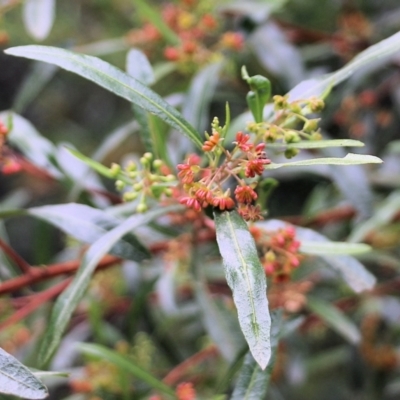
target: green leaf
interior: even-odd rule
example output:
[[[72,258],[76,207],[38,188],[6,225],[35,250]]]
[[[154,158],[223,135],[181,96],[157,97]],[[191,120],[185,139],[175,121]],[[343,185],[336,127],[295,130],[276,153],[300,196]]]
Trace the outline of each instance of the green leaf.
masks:
[[[43,399],[47,397],[48,393],[46,388],[39,379],[35,377],[31,371],[12,356],[0,348],[0,393],[22,397],[26,399]]]
[[[28,33],[35,39],[39,41],[43,40],[47,37],[51,30],[55,17],[55,0],[26,0],[23,4],[23,19],[25,27]]]
[[[314,313],[318,316],[329,326],[334,330],[341,335],[352,344],[355,345],[359,343],[361,338],[361,335],[356,325],[340,310],[333,305],[323,300],[309,296],[307,299],[307,307]]]
[[[226,279],[233,293],[233,298],[237,309],[240,326],[254,358],[263,370],[266,367],[271,356],[270,337],[270,328],[271,324],[266,293],[266,280],[265,273],[260,263],[253,238],[248,229],[247,225],[235,210],[230,212],[214,213],[218,246],[224,263]]]
[[[330,140],[308,141],[299,141],[301,142],[286,144],[288,143],[268,143],[266,148],[275,148],[279,149],[286,148],[291,149],[289,148],[306,149],[313,149],[331,147],[361,147],[365,144],[357,140],[347,139],[338,139],[336,140]]]
[[[61,338],[75,309],[82,298],[90,282],[90,279],[98,263],[123,236],[140,226],[146,224],[164,214],[181,208],[176,206],[153,210],[141,215],[133,215],[121,224],[104,235],[89,247],[83,258],[80,266],[72,282],[57,300],[53,308],[49,323],[39,350],[39,364],[43,366],[48,362],[60,343]]]
[[[349,153],[345,157],[341,158],[337,158],[333,157],[310,159],[311,160],[304,160],[286,163],[272,163],[265,166],[265,169],[277,169],[283,167],[303,166],[322,165],[350,165],[361,164],[382,163],[381,159],[377,157],[369,155],[364,155]]]
[[[326,263],[329,268],[339,273],[344,281],[356,292],[361,292],[365,290],[369,290],[373,288],[376,282],[376,278],[355,258],[347,255],[322,255],[318,256]],[[310,229],[299,227],[295,227],[296,231],[296,237],[300,242],[305,241],[315,241],[323,243],[335,243],[329,241],[326,237],[315,231]],[[275,220],[258,222],[257,225],[261,228],[268,230],[278,230],[289,225],[283,221]]]
[[[135,0],[134,4],[135,4],[137,11],[142,19],[146,20],[151,22],[169,43],[169,44],[174,45],[179,44],[180,40],[178,35],[172,30],[162,18],[161,14],[159,10],[154,8],[147,3],[143,0]]]
[[[182,113],[185,118],[196,128],[198,132],[203,132],[208,128],[207,125],[209,122],[209,112],[210,104],[216,89],[223,64],[220,61],[206,66],[197,73],[192,80],[183,104]]]
[[[174,390],[156,378],[149,372],[138,365],[135,364],[133,360],[103,346],[94,344],[81,343],[77,346],[84,354],[94,356],[99,359],[108,361],[119,367],[123,372],[128,372],[138,379],[146,383],[151,387],[161,392],[174,398],[176,398]]]
[[[51,205],[28,209],[27,213],[43,220],[55,226],[80,241],[91,244],[99,239],[111,229],[122,222],[118,219],[113,217],[101,210],[84,205],[73,203],[58,205]],[[150,258],[150,254],[148,251],[133,234],[129,233],[120,240],[111,248],[109,252],[117,256],[135,261],[142,261],[143,259]]]
[[[380,205],[375,212],[371,218],[356,227],[348,239],[353,242],[362,240],[370,233],[384,226],[389,223],[400,210],[400,189],[391,193]]]
[[[29,45],[30,46],[21,46],[8,49],[5,52],[10,55],[18,56],[50,63],[77,74],[122,97],[158,116],[171,126],[187,136],[200,148],[203,144],[197,131],[183,118],[181,114],[158,95],[140,82],[110,64],[95,57],[82,55],[62,49],[53,47]]]
[[[137,49],[133,48],[127,53],[126,64],[126,70],[129,75],[141,82],[147,86],[151,85],[155,82],[155,78],[153,70],[151,65],[146,55],[141,51]]]
[[[230,400],[257,400],[264,399],[268,389],[276,357],[279,340],[281,335],[282,321],[282,312],[272,312],[271,337],[271,359],[266,370],[262,370],[255,360],[250,352],[246,356],[232,395]]]
[[[311,79],[302,82],[293,88],[289,93],[289,100],[291,101],[308,98],[312,96],[320,96],[329,89],[347,79],[354,73],[361,68],[366,66],[371,63],[377,61],[381,61],[385,58],[394,54],[400,50],[400,32],[399,32],[381,41],[376,44],[371,46],[359,54],[345,66],[333,73],[327,75],[319,79]]]
[[[307,254],[320,255],[344,255],[342,254],[353,255],[360,254],[371,251],[371,246],[361,243],[332,242],[306,241],[301,241],[300,252]]]

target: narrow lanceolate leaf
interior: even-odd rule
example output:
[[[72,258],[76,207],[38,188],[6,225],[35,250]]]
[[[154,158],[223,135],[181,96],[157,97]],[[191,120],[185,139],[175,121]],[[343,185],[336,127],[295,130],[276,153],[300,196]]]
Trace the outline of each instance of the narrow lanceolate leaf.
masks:
[[[23,4],[23,19],[25,27],[29,34],[35,39],[40,41],[45,39],[49,34],[53,24],[55,15],[55,0],[26,0]]]
[[[312,149],[332,147],[360,147],[364,146],[364,143],[357,140],[347,139],[338,139],[336,140],[330,140],[308,141],[302,141],[295,143],[271,143],[266,146],[269,148],[276,148],[280,149],[283,148]]]
[[[0,393],[21,397],[27,399],[43,399],[47,397],[48,393],[46,388],[40,380],[33,375],[33,373],[16,359],[0,348]]]
[[[304,160],[286,163],[272,163],[266,166],[265,169],[277,169],[283,167],[303,166],[322,165],[352,165],[361,164],[382,163],[381,159],[377,157],[369,155],[365,155],[349,153],[345,157],[341,158],[332,157],[322,158],[317,158],[308,160]]]
[[[28,45],[30,46],[21,46],[8,49],[5,52],[10,55],[18,56],[50,63],[77,74],[101,86],[117,95],[126,99],[148,111],[158,116],[171,126],[187,136],[201,149],[202,143],[201,139],[198,133],[183,117],[176,109],[171,106],[157,94],[137,80],[106,62],[95,57],[79,54],[59,48],[44,46]]]
[[[307,305],[310,310],[317,315],[330,327],[342,336],[352,344],[358,344],[361,338],[360,332],[356,325],[340,310],[333,305],[325,301],[318,298],[308,297],[307,301]]]
[[[260,263],[253,238],[248,229],[247,225],[235,210],[231,212],[214,212],[218,245],[222,257],[227,281],[233,293],[233,298],[237,309],[240,326],[254,358],[261,368],[265,369],[271,356],[270,333],[271,321],[268,308],[268,301],[266,295],[266,280],[265,273]]]
[[[386,39],[372,46],[360,53],[344,67],[333,73],[325,76],[321,78],[311,79],[302,82],[291,90],[288,94],[290,101],[307,98],[311,96],[320,96],[330,88],[338,84],[351,76],[355,72],[373,62],[381,60],[394,54],[400,50],[400,31]]]
[[[69,286],[57,300],[52,312],[39,352],[39,363],[43,366],[48,362],[60,343],[61,338],[75,309],[82,298],[90,282],[90,279],[96,267],[102,258],[122,237],[136,228],[153,220],[166,213],[181,208],[176,206],[151,211],[145,214],[132,216],[118,226],[107,233],[90,246],[83,258],[80,266],[74,279]]]
[[[255,360],[250,352],[246,356],[233,393],[230,400],[257,400],[264,399],[267,392],[273,369],[282,326],[282,312],[274,312],[272,315],[271,338],[271,359],[266,370],[262,370]]]
[[[307,254],[320,255],[352,255],[361,254],[366,252],[371,251],[371,247],[363,243],[330,242],[306,241],[301,241],[300,252]]]
[[[138,379],[146,383],[151,387],[175,398],[175,393],[173,389],[156,378],[149,372],[144,369],[139,365],[135,364],[133,360],[103,346],[94,344],[80,343],[79,348],[83,353],[97,358],[104,361],[105,360],[110,362],[116,365],[123,371],[131,374]]]

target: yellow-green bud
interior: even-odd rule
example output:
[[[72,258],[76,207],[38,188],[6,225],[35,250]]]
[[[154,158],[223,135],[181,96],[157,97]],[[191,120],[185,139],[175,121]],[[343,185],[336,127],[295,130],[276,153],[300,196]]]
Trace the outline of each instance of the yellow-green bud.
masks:
[[[136,207],[136,211],[139,213],[142,213],[148,210],[148,208],[146,204],[145,203],[141,203]]]
[[[127,192],[125,193],[124,193],[123,197],[124,201],[131,201],[135,200],[138,196],[138,193],[136,192]]]
[[[299,152],[299,150],[298,149],[290,148],[286,150],[284,154],[286,158],[290,159],[296,156]]]
[[[157,169],[161,168],[162,164],[163,166],[163,161],[161,160],[157,159],[153,161],[153,168]]]
[[[158,175],[153,174],[149,174],[149,176],[148,176],[150,181],[153,182],[157,181],[159,177],[158,176]]]
[[[126,185],[126,183],[121,180],[117,180],[115,183],[116,189],[120,191],[124,189]]]
[[[145,157],[144,156],[140,158],[140,163],[145,167],[149,165],[149,160]]]
[[[119,164],[113,163],[112,164],[110,170],[111,174],[115,177],[121,172],[121,166]]]
[[[322,136],[320,132],[318,131],[314,132],[313,132],[310,139],[313,140],[321,140],[322,138]]]
[[[136,171],[137,167],[135,163],[133,161],[129,161],[125,168],[127,172]]]
[[[138,171],[129,171],[128,174],[129,178],[133,179],[137,178],[138,174]]]
[[[153,154],[149,152],[147,152],[142,156],[145,158],[150,161],[153,159]]]
[[[310,119],[304,124],[303,131],[307,133],[311,133],[317,130],[318,126],[319,119]]]
[[[165,178],[167,182],[172,182],[176,180],[176,177],[174,175],[170,174],[165,177]]]
[[[143,183],[139,182],[141,183],[136,183],[133,185],[133,189],[138,192],[142,190],[143,188]]]
[[[173,193],[172,189],[171,188],[167,188],[164,190],[164,194],[168,197],[171,197]]]
[[[284,139],[286,142],[287,143],[294,143],[300,141],[300,138],[297,132],[296,131],[288,130],[290,131],[285,131],[284,135]]]

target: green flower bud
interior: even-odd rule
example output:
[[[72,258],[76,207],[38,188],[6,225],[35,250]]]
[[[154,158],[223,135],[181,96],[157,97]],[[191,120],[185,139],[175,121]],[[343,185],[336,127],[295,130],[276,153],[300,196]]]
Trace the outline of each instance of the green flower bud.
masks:
[[[163,163],[163,161],[158,159],[157,159],[153,161],[153,168],[158,170],[158,169],[162,167]]]
[[[129,161],[125,168],[125,169],[127,172],[136,171],[137,167],[135,163],[133,161]]]
[[[136,211],[139,213],[143,213],[148,210],[148,208],[146,204],[145,203],[141,203],[136,207]]]
[[[153,159],[153,154],[149,152],[147,152],[142,156],[145,158],[150,161]]]
[[[284,154],[286,158],[290,159],[296,156],[299,152],[299,150],[298,149],[290,148],[286,150]]]
[[[317,130],[318,129],[318,125],[319,119],[310,119],[304,124],[303,131],[307,133],[311,133]]]
[[[120,191],[124,189],[126,185],[126,183],[121,180],[117,180],[115,183],[116,189]]]
[[[284,139],[286,143],[292,143],[299,142],[300,140],[300,138],[297,132],[296,131],[288,130],[289,131],[285,131],[284,135]]]
[[[133,185],[133,189],[138,192],[142,190],[143,188],[143,183],[139,182],[141,183],[136,183]]]
[[[138,197],[139,193],[135,192],[127,192],[123,194],[123,197],[124,201],[132,201],[136,199]]]
[[[121,171],[121,166],[119,164],[113,163],[112,164],[110,170],[111,173],[113,177],[119,176],[118,175]]]

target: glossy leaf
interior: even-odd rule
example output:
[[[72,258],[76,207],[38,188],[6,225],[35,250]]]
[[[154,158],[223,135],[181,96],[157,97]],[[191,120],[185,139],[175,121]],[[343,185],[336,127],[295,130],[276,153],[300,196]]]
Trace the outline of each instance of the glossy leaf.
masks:
[[[267,148],[276,148],[280,149],[285,148],[310,149],[314,149],[330,147],[363,147],[365,144],[357,140],[347,139],[337,139],[333,140],[329,140],[309,141],[303,141],[295,143],[268,143]]]
[[[277,169],[283,167],[303,166],[324,165],[354,165],[361,164],[382,163],[381,159],[377,157],[369,155],[365,155],[349,153],[345,157],[341,158],[330,157],[324,158],[318,158],[298,161],[286,163],[273,163],[266,165],[265,169]]]
[[[257,400],[264,399],[267,392],[274,366],[279,340],[281,335],[282,323],[282,312],[272,312],[271,339],[271,359],[266,370],[261,369],[254,359],[250,351],[246,356],[232,395],[230,400]]]
[[[63,334],[75,309],[82,298],[90,282],[90,279],[97,265],[104,255],[108,253],[113,246],[125,235],[140,226],[145,224],[165,214],[178,208],[175,206],[154,210],[141,215],[133,215],[118,226],[105,234],[88,248],[83,258],[80,266],[72,282],[57,300],[53,308],[48,326],[41,344],[38,357],[40,365],[44,365],[48,362],[60,343]]]
[[[227,281],[233,293],[233,298],[237,309],[240,326],[254,358],[263,370],[266,367],[271,356],[270,337],[270,330],[271,322],[268,307],[268,301],[266,295],[266,282],[265,273],[260,263],[253,238],[248,229],[247,225],[235,210],[230,212],[214,212],[218,246],[222,257]]]
[[[55,16],[55,0],[26,0],[23,4],[23,19],[25,27],[29,34],[35,39],[39,41],[44,40],[48,35],[53,25],[54,20]]]
[[[321,255],[319,257],[326,262],[327,266],[340,274],[343,280],[356,292],[361,292],[365,290],[369,290],[373,288],[376,282],[376,278],[355,258],[348,255]],[[295,227],[296,231],[296,237],[300,242],[305,241],[314,241],[319,242],[322,244],[331,243],[325,236],[313,230],[300,227]],[[257,222],[257,226],[267,230],[276,230],[288,226],[288,224],[282,221],[276,220],[270,220],[268,221]]]
[[[78,347],[86,355],[94,356],[99,359],[108,361],[119,367],[122,371],[127,372],[136,378],[146,383],[151,387],[176,399],[174,390],[156,378],[149,372],[138,365],[134,363],[134,361],[112,350],[100,345],[84,343],[80,343]]]
[[[12,356],[0,348],[0,393],[17,396],[27,399],[43,399],[49,396],[46,388],[43,384],[31,371]]]
[[[333,305],[319,298],[314,298],[309,296],[307,300],[307,306],[311,311],[317,315],[329,326],[338,333],[343,336],[346,340],[355,345],[359,343],[361,336],[360,332],[355,324],[340,310]]]
[[[333,73],[327,75],[321,78],[311,79],[301,82],[289,92],[289,100],[291,101],[308,98],[312,96],[320,96],[334,86],[340,83],[348,78],[359,69],[364,67],[371,63],[379,60],[379,61],[394,54],[400,50],[400,32],[399,32],[383,40],[361,52],[345,66]]]
[[[67,50],[53,47],[29,45],[31,46],[21,46],[8,49],[5,52],[10,55],[18,56],[50,63],[77,74],[101,86],[117,95],[126,99],[152,113],[158,116],[167,123],[190,138],[199,148],[203,145],[198,133],[182,116],[176,109],[171,106],[157,94],[137,80],[113,66],[95,57],[77,54]]]

